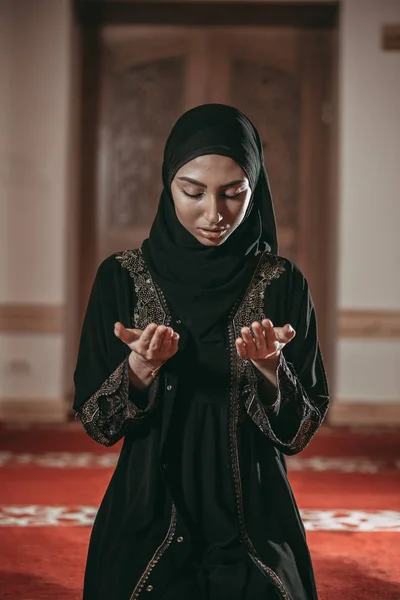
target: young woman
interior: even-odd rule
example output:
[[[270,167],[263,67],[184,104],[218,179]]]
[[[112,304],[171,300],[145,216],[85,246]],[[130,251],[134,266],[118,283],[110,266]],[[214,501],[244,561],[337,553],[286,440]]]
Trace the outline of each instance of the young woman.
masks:
[[[259,135],[247,117],[233,107],[211,103],[187,111],[174,126],[166,144],[163,167],[163,190],[150,235],[139,249],[124,250],[107,258],[98,269],[85,317],[75,375],[75,410],[89,436],[108,447],[124,437],[118,463],[98,512],[91,535],[85,577],[83,600],[134,600],[141,597],[168,600],[316,600],[317,593],[303,524],[286,474],[284,455],[296,454],[306,446],[323,421],[328,405],[328,389],[318,341],[315,311],[305,277],[296,265],[278,255],[274,213]]]

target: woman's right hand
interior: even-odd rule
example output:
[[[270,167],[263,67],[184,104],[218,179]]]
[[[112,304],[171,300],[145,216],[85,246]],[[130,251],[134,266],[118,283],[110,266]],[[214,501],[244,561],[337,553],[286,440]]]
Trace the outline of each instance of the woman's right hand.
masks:
[[[143,364],[149,367],[150,370],[156,368],[177,353],[178,347],[179,335],[170,327],[163,325],[158,326],[153,323],[149,324],[145,330],[125,328],[122,323],[116,322],[114,326],[114,334],[125,343]]]

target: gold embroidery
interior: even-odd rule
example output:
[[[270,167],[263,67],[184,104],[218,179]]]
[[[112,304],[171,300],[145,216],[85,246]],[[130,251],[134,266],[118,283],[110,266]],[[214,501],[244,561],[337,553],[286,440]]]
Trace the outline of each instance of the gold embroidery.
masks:
[[[115,443],[122,437],[127,426],[131,422],[138,419],[138,415],[141,413],[133,403],[128,400],[129,386],[129,376],[127,359],[125,359],[104,382],[101,386],[84,404],[77,412],[77,415],[80,419],[87,433],[96,441],[105,446],[110,446]]]
[[[305,393],[300,383],[292,372],[293,368],[290,364],[286,362],[283,355],[277,370],[278,397],[277,402],[282,403],[282,397],[291,399],[294,405],[298,406],[298,415],[300,419],[299,425],[296,433],[293,439],[286,441],[279,439],[275,434],[263,405],[259,402],[255,402],[256,391],[247,399],[246,404],[251,417],[260,430],[272,440],[279,449],[283,450],[287,454],[294,454],[303,450],[309,443],[321,424],[326,413],[327,405],[327,398],[325,403],[326,408],[322,414],[316,405],[312,404]],[[253,412],[254,405],[256,408],[255,412]]]
[[[251,364],[249,360],[238,357],[235,346],[235,339],[239,337],[241,328],[249,325],[256,320],[261,321],[265,316],[263,311],[266,288],[272,280],[278,278],[285,271],[285,264],[283,259],[274,255],[262,254],[251,282],[241,302],[233,309],[228,328],[231,358],[231,379],[229,429],[231,463],[236,494],[237,511],[241,535],[249,551],[251,558],[258,567],[278,589],[283,600],[291,600],[290,596],[277,574],[269,567],[263,563],[248,534],[245,522],[242,495],[242,488],[237,437],[237,426],[241,409],[240,404],[244,401],[242,394],[251,376]]]
[[[240,304],[240,308],[232,313],[230,324],[228,329],[232,362],[230,399],[231,397],[230,422],[230,449],[234,482],[235,482],[237,508],[242,538],[245,542],[256,565],[264,572],[280,591],[283,600],[291,600],[289,595],[276,573],[262,562],[255,549],[247,533],[244,523],[242,501],[242,493],[239,466],[236,430],[238,419],[240,398],[248,373],[246,360],[239,362],[235,348],[235,340],[238,335],[239,321],[246,325],[253,321],[254,307],[257,314],[262,314],[266,286],[274,279],[279,277],[284,270],[284,260],[276,256],[263,254],[260,259],[251,283]],[[134,313],[134,319],[135,327],[144,328],[150,322],[164,323],[169,324],[171,318],[166,302],[161,290],[154,284],[147,269],[140,250],[128,250],[116,257],[129,272],[134,281],[138,305]],[[149,563],[135,588],[130,600],[135,600],[142,590],[153,568],[159,561],[171,542],[176,525],[176,509],[173,507],[169,532]],[[232,318],[236,312],[236,319]],[[139,278],[136,276],[139,269]]]
[[[119,260],[122,266],[127,269],[134,282],[136,301],[132,319],[134,327],[142,330],[146,328],[148,324],[153,323],[169,325],[172,319],[165,297],[162,291],[155,283],[152,279],[144,260],[141,249],[135,250],[126,250],[116,255],[116,259]],[[177,512],[174,502],[172,506],[170,524],[166,536],[163,541],[157,549],[137,583],[129,600],[136,600],[142,591],[152,571],[164,554],[171,543],[175,533],[177,521]]]
[[[173,539],[175,533],[177,521],[177,514],[175,504],[172,503],[171,519],[167,533],[162,543],[160,544],[135,587],[129,600],[135,600],[138,598],[152,571],[170,545]]]
[[[110,446],[117,442],[124,435],[127,428],[132,422],[137,422],[149,411],[143,411],[128,399],[129,389],[129,376],[127,359],[125,359],[90,398],[76,414],[81,421],[86,431],[94,440],[103,445]],[[170,320],[167,312],[165,299],[161,291],[154,283],[145,265],[141,250],[127,250],[114,255],[124,268],[128,269],[130,275],[133,279],[137,299],[132,318],[133,327],[143,329],[152,322],[169,324]],[[158,378],[156,378],[149,391],[149,397],[154,397],[158,386]]]
[[[258,397],[257,380],[251,361],[242,359],[236,360],[236,351],[232,359],[238,363],[235,368],[236,376],[240,382],[240,398],[249,416],[262,432],[266,435],[282,450],[287,454],[296,454],[306,447],[321,424],[326,414],[328,406],[328,398],[323,399],[323,415],[316,406],[309,401],[294,371],[293,366],[286,362],[282,353],[277,372],[278,396],[273,408],[279,408],[285,398],[291,398],[301,411],[299,427],[293,439],[285,442],[276,436],[270,423],[268,415]],[[264,300],[267,286],[275,279],[279,277],[285,269],[284,259],[275,255],[264,254],[261,259],[256,273],[242,302],[233,319],[233,334],[235,338],[239,336],[241,328],[250,324],[254,321],[260,321],[265,318],[264,309]],[[239,420],[243,419],[244,410],[239,411]]]
[[[141,249],[135,249],[133,250],[124,250],[123,252],[115,254],[115,258],[119,261],[121,265],[129,271],[129,275],[133,279],[136,297],[136,303],[133,314],[133,327],[144,330],[151,323],[170,325],[171,320],[171,316],[167,307],[167,303],[164,295],[162,291],[154,282],[146,266]]]

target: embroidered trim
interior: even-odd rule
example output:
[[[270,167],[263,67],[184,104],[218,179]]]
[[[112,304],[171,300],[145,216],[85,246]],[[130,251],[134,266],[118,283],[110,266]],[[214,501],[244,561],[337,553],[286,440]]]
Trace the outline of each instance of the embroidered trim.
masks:
[[[263,563],[247,532],[244,515],[237,435],[237,428],[239,417],[245,408],[243,405],[245,398],[244,394],[246,385],[252,376],[250,372],[252,366],[251,361],[238,357],[235,346],[235,341],[242,327],[247,326],[256,320],[261,321],[264,317],[264,299],[267,286],[275,279],[279,278],[285,269],[285,260],[279,257],[269,254],[262,254],[260,258],[252,280],[243,298],[233,310],[229,321],[228,332],[230,345],[231,361],[230,415],[229,420],[230,451],[240,531],[252,559],[258,567],[278,589],[283,600],[292,600],[282,581],[272,569]]]
[[[106,380],[97,391],[83,406],[75,415],[80,418],[86,431],[94,440],[103,445],[110,446],[117,442],[124,434],[130,423],[139,421],[149,411],[139,409],[134,403],[129,400],[129,370],[127,358],[125,359]],[[132,317],[132,324],[134,328],[145,329],[150,322],[169,324],[171,318],[168,312],[164,295],[154,283],[146,267],[141,250],[127,250],[113,255],[129,273],[133,280],[136,294],[136,303]],[[158,385],[158,376],[149,390],[149,402],[151,394],[154,398]]]
[[[265,379],[254,365],[251,363],[251,369],[249,373],[250,379],[247,384],[244,385],[242,395],[246,412],[249,416],[252,408],[252,403],[266,391]],[[273,389],[276,396],[274,403],[269,403],[265,410],[269,413],[276,413],[279,411],[281,404],[285,404],[285,400],[280,396],[279,391],[271,383],[271,390]],[[280,362],[285,359],[283,353],[281,352],[280,357],[280,361],[276,369],[276,376],[278,379],[278,370]],[[259,394],[260,388],[263,388],[261,394]],[[262,402],[262,403],[264,407],[264,402]]]
[[[231,376],[229,429],[230,435],[230,450],[239,524],[242,537],[254,562],[266,575],[278,589],[283,600],[292,600],[279,577],[274,571],[262,562],[247,532],[244,520],[242,493],[237,438],[237,428],[239,409],[246,410],[244,403],[239,401],[249,376],[250,361],[239,359],[235,347],[235,340],[241,327],[255,320],[260,320],[265,317],[263,312],[265,288],[285,271],[285,260],[274,255],[262,254],[251,282],[242,299],[232,312],[228,329],[231,357]],[[134,282],[137,303],[133,315],[133,322],[135,327],[143,329],[151,322],[170,324],[171,316],[163,293],[153,281],[146,267],[141,250],[126,250],[115,256],[128,271]],[[169,529],[165,538],[156,551],[134,589],[130,600],[136,600],[142,590],[152,570],[159,561],[172,541],[176,525],[176,509],[173,505]]]
[[[119,253],[115,254],[115,258],[119,261],[122,266],[128,270],[130,276],[133,280],[136,298],[136,305],[134,309],[132,318],[134,327],[140,329],[144,329],[151,323],[164,324],[168,327],[172,318],[168,309],[166,300],[162,291],[154,282],[146,266],[141,249],[134,249],[132,250],[125,250]]]
[[[280,363],[277,370],[278,400],[279,404],[283,404],[282,398],[290,398],[290,403],[298,406],[297,415],[300,420],[295,436],[291,439],[287,441],[278,438],[275,433],[271,425],[268,415],[261,402],[253,402],[255,395],[251,396],[251,403],[247,402],[248,410],[254,422],[264,434],[268,436],[276,445],[279,449],[284,450],[286,454],[294,454],[299,452],[306,447],[319,427],[323,420],[324,416],[320,412],[317,407],[310,402],[300,383],[296,378],[293,366],[288,363],[283,359]],[[257,407],[253,413],[253,406]]]
[[[133,250],[126,250],[115,255],[115,258],[120,261],[121,265],[128,270],[130,276],[133,280],[136,298],[136,305],[133,312],[132,321],[134,327],[143,330],[151,323],[170,325],[172,318],[164,295],[162,291],[154,282],[147,268],[141,249],[135,249]],[[154,568],[160,560],[172,542],[175,533],[177,522],[177,513],[175,504],[172,503],[171,517],[168,531],[164,539],[155,552],[137,583],[129,600],[136,600],[139,596],[143,589]]]
[[[170,545],[173,539],[175,533],[177,521],[177,513],[175,504],[172,503],[171,517],[169,527],[166,535],[162,543],[160,544],[139,580],[132,593],[129,600],[135,600],[138,598],[152,571]]]
[[[129,382],[128,359],[125,359],[104,382],[101,386],[83,405],[76,413],[88,434],[96,441],[105,446],[110,446],[117,442],[123,435],[129,423],[140,418],[140,414],[145,412],[140,410],[128,399],[129,391]]]

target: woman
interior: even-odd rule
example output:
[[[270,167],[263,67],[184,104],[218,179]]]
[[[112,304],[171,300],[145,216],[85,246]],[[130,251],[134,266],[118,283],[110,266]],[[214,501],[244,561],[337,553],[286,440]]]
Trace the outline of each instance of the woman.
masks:
[[[259,135],[249,120],[235,108],[211,103],[190,110],[177,121],[166,144],[163,168],[163,191],[150,235],[139,250],[126,250],[108,257],[99,267],[85,316],[75,376],[76,393],[74,407],[88,434],[101,444],[110,445],[125,437],[119,460],[97,515],[90,540],[84,587],[84,600],[132,600],[139,598],[222,600],[309,600],[317,598],[312,566],[301,519],[286,474],[284,455],[302,451],[323,421],[328,405],[328,389],[318,342],[315,313],[305,277],[292,262],[277,255],[275,219]]]

